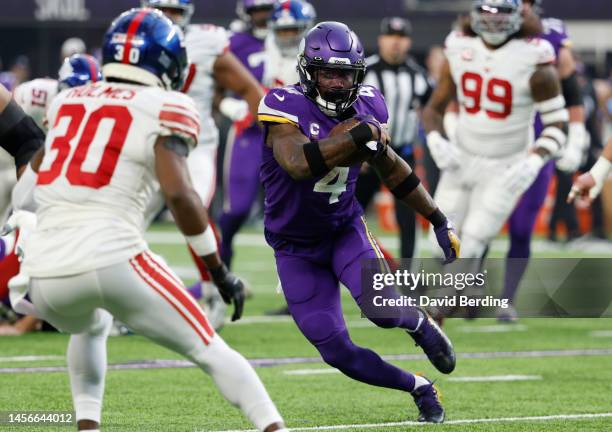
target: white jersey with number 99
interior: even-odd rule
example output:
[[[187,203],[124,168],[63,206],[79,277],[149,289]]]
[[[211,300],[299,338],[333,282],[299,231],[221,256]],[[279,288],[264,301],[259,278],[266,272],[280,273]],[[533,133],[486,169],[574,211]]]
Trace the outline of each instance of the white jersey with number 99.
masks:
[[[480,37],[471,37],[455,31],[447,37],[445,50],[450,66],[452,76],[457,88],[457,93],[460,110],[459,124],[457,130],[457,145],[469,153],[494,158],[509,156],[527,150],[532,138],[531,126],[534,118],[534,101],[531,94],[530,79],[538,66],[555,62],[555,51],[548,41],[539,38],[527,39],[514,38],[501,47],[494,50],[488,49]]]
[[[127,260],[146,249],[142,231],[144,210],[153,192],[158,188],[155,166],[154,144],[159,136],[177,135],[186,140],[190,147],[195,146],[199,132],[199,116],[192,99],[182,93],[166,91],[160,88],[126,84],[101,82],[67,90],[59,94],[52,103],[47,114],[49,129],[45,144],[45,155],[39,171],[35,195],[38,206],[38,227],[28,240],[24,269],[29,275],[37,277],[53,277],[80,273]]]

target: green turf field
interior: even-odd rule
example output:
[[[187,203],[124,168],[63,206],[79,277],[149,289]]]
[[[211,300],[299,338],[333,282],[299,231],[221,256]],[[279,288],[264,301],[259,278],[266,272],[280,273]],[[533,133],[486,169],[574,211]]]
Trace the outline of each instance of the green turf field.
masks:
[[[265,319],[262,311],[283,305],[282,297],[274,292],[277,283],[272,254],[257,231],[252,230],[239,239],[234,270],[250,282],[254,295],[247,303],[243,321],[225,326],[221,335],[235,348],[251,360],[270,359],[267,366],[257,370],[292,430],[403,431],[425,428],[446,431],[612,431],[612,319],[523,319],[519,324],[500,326],[493,320],[447,320],[446,329],[460,356],[456,370],[450,377],[439,374],[424,360],[392,360],[398,366],[436,379],[447,413],[447,425],[424,426],[405,423],[416,418],[417,411],[410,397],[399,392],[371,387],[350,380],[317,360],[317,353],[306,341],[289,318]],[[103,417],[103,431],[194,431],[248,430],[250,426],[238,411],[223,400],[207,375],[194,368],[111,369],[107,375]],[[16,338],[0,337],[0,411],[71,411],[69,383],[66,372],[28,372],[22,369],[46,366],[65,366],[66,335],[38,333]],[[347,292],[343,301],[353,341],[385,355],[422,354],[402,331],[377,329],[361,318]],[[152,344],[138,336],[109,338],[108,364],[125,364],[156,360],[180,359],[175,354]],[[156,226],[149,237],[152,249],[163,255],[189,284],[194,273],[188,254],[171,226]],[[0,424],[0,430],[33,431],[72,430],[68,428],[9,426]],[[537,253],[541,256],[569,256],[566,250],[544,250]],[[282,359],[289,364],[271,366],[273,359]],[[502,256],[502,249],[493,251],[493,256]],[[587,256],[607,256],[600,251]]]

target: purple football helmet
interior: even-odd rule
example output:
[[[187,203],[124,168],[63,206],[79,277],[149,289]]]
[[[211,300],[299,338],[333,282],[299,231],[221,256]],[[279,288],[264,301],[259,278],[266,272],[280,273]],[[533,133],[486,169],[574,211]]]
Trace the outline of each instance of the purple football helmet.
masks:
[[[301,42],[298,57],[298,70],[301,86],[306,96],[315,102],[326,115],[337,116],[348,109],[357,99],[358,93],[365,76],[366,66],[363,46],[355,33],[344,23],[329,21],[319,23],[312,28]],[[349,84],[341,88],[335,87],[326,88],[320,84],[320,76],[331,73],[340,74]]]

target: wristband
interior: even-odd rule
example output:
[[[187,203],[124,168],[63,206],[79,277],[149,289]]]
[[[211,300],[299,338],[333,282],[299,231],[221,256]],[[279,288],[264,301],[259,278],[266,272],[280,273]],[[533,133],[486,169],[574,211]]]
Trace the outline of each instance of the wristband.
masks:
[[[439,208],[438,207],[435,211],[425,218],[435,227],[433,228],[437,228],[446,224],[447,220],[446,216],[441,212]]]
[[[401,199],[409,194],[419,186],[420,180],[417,175],[412,171],[401,183],[391,190],[391,192],[396,198]]]
[[[367,122],[361,122],[356,126],[349,130],[348,132],[356,146],[360,148],[365,145],[369,142],[373,140],[373,134],[371,129]]]
[[[603,156],[601,156],[589,171],[598,186],[603,184],[607,178],[609,174],[612,169],[612,162]]]
[[[310,142],[303,145],[303,151],[310,170],[313,177],[317,177],[325,173],[329,170],[326,165],[324,158],[320,150],[318,141],[314,140]]]
[[[217,252],[217,243],[215,235],[212,228],[210,224],[203,233],[191,236],[185,236],[187,241],[195,253],[199,256],[206,256]]]

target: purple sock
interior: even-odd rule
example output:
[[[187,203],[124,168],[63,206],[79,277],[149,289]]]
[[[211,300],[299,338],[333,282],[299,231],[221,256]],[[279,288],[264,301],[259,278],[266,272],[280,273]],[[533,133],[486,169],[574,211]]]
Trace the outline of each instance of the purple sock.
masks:
[[[196,282],[196,283],[187,288],[187,289],[194,299],[195,297],[196,301],[202,297],[202,286],[200,282]]]
[[[386,362],[374,351],[357,346],[351,340],[348,334],[345,330],[326,342],[315,345],[325,362],[351,378],[372,385],[410,392],[414,389],[415,381],[414,375]]]

